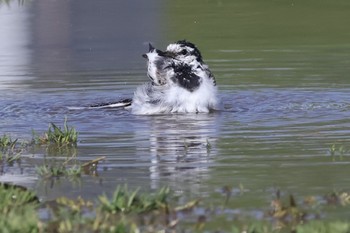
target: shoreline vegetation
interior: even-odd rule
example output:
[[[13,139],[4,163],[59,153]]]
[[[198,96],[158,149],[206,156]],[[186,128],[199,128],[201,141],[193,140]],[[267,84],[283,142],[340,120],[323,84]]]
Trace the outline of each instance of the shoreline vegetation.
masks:
[[[62,197],[50,201],[42,202],[35,192],[19,185],[7,183],[0,183],[0,229],[4,232],[126,232],[172,232],[218,232],[241,233],[257,233],[280,232],[303,233],[322,232],[341,233],[350,232],[350,222],[344,220],[330,220],[326,218],[327,208],[350,208],[350,192],[334,191],[325,195],[304,197],[303,200],[298,200],[292,195],[286,195],[277,190],[275,196],[265,208],[254,210],[260,213],[260,217],[255,217],[240,211],[233,214],[234,210],[229,208],[227,204],[233,195],[233,187],[223,187],[220,194],[224,204],[215,206],[209,199],[197,199],[179,202],[180,196],[173,196],[171,190],[167,187],[147,193],[138,189],[130,190],[127,185],[117,187],[113,195],[109,196],[103,194],[99,195],[95,201],[87,200],[80,197],[73,199]],[[39,179],[70,178],[80,178],[82,174],[93,174],[101,160],[106,157],[100,157],[84,163],[78,162],[77,155],[78,133],[74,127],[70,127],[65,119],[62,127],[50,123],[48,131],[41,135],[33,131],[33,139],[29,142],[22,142],[7,135],[0,136],[0,166],[13,163],[21,159],[21,154],[31,148],[38,147],[43,149],[51,156],[59,155],[66,158],[59,162],[51,163],[43,159],[43,165],[35,167]],[[344,147],[337,145],[330,145],[329,154],[333,160],[338,157],[342,159],[348,152]],[[239,188],[241,195],[245,195],[242,183]]]
[[[127,186],[118,187],[112,196],[100,195],[96,201],[85,200],[80,197],[73,199],[62,197],[47,202],[41,203],[34,192],[23,187],[9,184],[0,184],[0,226],[3,232],[115,232],[119,233],[128,232],[136,233],[141,232],[152,233],[157,232],[161,233],[166,232],[218,232],[241,233],[268,233],[272,232],[311,233],[315,232],[343,233],[350,232],[350,223],[345,220],[323,221],[319,213],[314,213],[312,199],[309,204],[304,201],[303,207],[298,206],[291,195],[288,201],[276,199],[271,202],[271,207],[266,211],[263,219],[256,219],[242,215],[230,220],[224,206],[204,207],[211,204],[205,200],[193,200],[181,205],[175,203],[177,198],[172,196],[169,188],[163,188],[150,194],[141,192],[137,189],[129,190]],[[339,194],[333,193],[326,197],[338,203],[330,203],[326,205],[340,206],[344,207],[342,203],[345,193]],[[347,197],[346,203],[350,202]]]

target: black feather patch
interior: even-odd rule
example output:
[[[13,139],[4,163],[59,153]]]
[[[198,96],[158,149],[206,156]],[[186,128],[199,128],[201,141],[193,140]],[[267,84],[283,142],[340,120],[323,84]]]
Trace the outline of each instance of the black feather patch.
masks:
[[[125,99],[115,102],[109,102],[94,104],[89,106],[89,108],[100,108],[117,107],[126,107],[131,105],[132,101],[132,99]]]
[[[193,49],[194,50],[190,53],[195,56],[196,56],[198,62],[203,62],[201,53],[200,52],[198,48],[192,43],[188,41],[184,40],[180,40],[175,43],[180,44],[181,47],[189,47]]]
[[[181,64],[174,64],[172,65],[174,70],[175,76],[171,79],[176,83],[177,83],[182,87],[192,92],[197,89],[200,85],[201,81],[199,76],[192,72],[191,66],[188,65],[184,63],[179,63]]]

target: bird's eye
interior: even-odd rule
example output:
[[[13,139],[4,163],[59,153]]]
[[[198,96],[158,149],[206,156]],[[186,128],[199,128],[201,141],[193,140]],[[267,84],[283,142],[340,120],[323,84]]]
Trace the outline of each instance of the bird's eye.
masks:
[[[184,49],[180,52],[182,55],[186,55],[187,54],[187,50],[185,49]]]

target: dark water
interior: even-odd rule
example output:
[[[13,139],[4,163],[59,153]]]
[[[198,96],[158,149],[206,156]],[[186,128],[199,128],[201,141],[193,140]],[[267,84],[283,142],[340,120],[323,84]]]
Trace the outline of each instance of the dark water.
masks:
[[[169,185],[174,192],[189,196],[212,196],[213,202],[223,199],[212,194],[227,184],[237,188],[241,183],[248,192],[234,200],[235,208],[249,209],[268,205],[276,189],[299,196],[310,195],[323,195],[332,191],[346,189],[349,183],[349,155],[331,157],[329,153],[330,146],[350,148],[350,33],[348,29],[350,4],[346,1],[242,1],[103,1],[53,1],[35,0],[20,6],[13,4],[0,6],[0,134],[10,134],[12,138],[31,140],[33,130],[44,133],[51,121],[62,126],[64,117],[79,133],[77,160],[83,162],[105,155],[107,159],[98,166],[98,176],[84,175],[81,180],[73,182],[63,178],[53,183],[38,179],[34,168],[45,160],[56,160],[41,150],[24,154],[20,164],[2,166],[0,181],[13,181],[36,189],[44,200],[64,194],[94,198],[103,192],[111,193],[117,185],[127,183],[132,187],[140,187],[147,190]],[[217,78],[223,111],[211,114],[166,115],[162,116],[133,116],[126,110],[115,109],[85,110],[69,110],[67,106],[81,106],[131,97],[136,87],[147,80],[145,62],[141,56],[147,49],[148,41],[163,49],[168,43],[184,38],[193,41],[201,50],[206,61]]]

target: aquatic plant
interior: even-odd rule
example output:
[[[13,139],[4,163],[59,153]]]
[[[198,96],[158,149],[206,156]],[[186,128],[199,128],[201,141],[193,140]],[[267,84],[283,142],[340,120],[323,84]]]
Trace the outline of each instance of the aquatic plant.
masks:
[[[87,201],[80,197],[79,197],[75,200],[64,197],[61,197],[56,199],[56,203],[62,206],[69,207],[74,213],[83,212],[85,209],[92,210],[93,204],[91,201]]]
[[[0,183],[0,212],[4,214],[5,213],[11,210],[11,209],[28,203],[37,202],[38,200],[34,192],[30,191],[25,188],[21,186],[13,185],[4,183]]]
[[[328,152],[332,158],[333,161],[340,160],[340,161],[343,160],[344,156],[349,154],[349,149],[343,145],[339,145],[335,143],[334,143],[329,147]]]
[[[62,176],[80,176],[81,174],[81,167],[77,165],[71,166],[73,167],[68,167],[62,164],[58,164],[60,165],[45,165],[37,166],[36,169],[38,175],[44,178],[50,178]]]
[[[6,161],[7,163],[11,163],[15,161],[20,159],[21,158],[21,154],[19,153],[9,153],[3,154],[5,153],[0,152],[0,162],[2,161]]]
[[[39,176],[45,179],[56,178],[63,176],[74,178],[80,177],[82,173],[92,175],[96,174],[96,172],[97,166],[100,161],[105,159],[105,157],[100,157],[84,163],[81,165],[76,161],[76,157],[74,156],[70,156],[72,157],[68,157],[63,161],[56,161],[50,160],[50,164],[47,164],[46,162],[42,165],[36,167],[36,171]]]
[[[298,225],[295,230],[295,232],[300,233],[346,233],[350,232],[350,224],[349,222],[341,221],[313,221],[306,224]]]
[[[0,138],[0,149],[14,148],[18,139],[14,140],[11,139],[11,137],[5,134],[1,137]]]
[[[6,135],[3,135],[0,139],[0,162],[3,161],[10,163],[14,161],[19,159],[22,151],[22,149],[18,149],[17,147],[17,143],[18,139],[12,140],[10,136]]]
[[[271,210],[261,219],[245,218],[243,214],[236,218],[227,213],[219,206],[208,208],[200,216],[193,208],[200,208],[197,199],[180,206],[171,206],[171,197],[169,188],[163,188],[151,194],[143,193],[138,189],[129,190],[127,186],[119,186],[110,199],[105,195],[99,196],[99,200],[95,202],[80,198],[72,199],[65,197],[61,197],[49,202],[38,204],[38,200],[34,193],[22,187],[3,184],[0,188],[0,228],[2,232],[56,232],[60,233],[77,232],[116,232],[121,233],[130,232],[134,233],[139,232],[149,233],[158,232],[203,232],[262,233],[284,232],[289,233],[317,233],[321,232],[348,233],[350,229],[350,224],[346,221],[319,221],[316,215],[312,216],[309,207],[314,205],[317,200],[309,197],[304,202],[303,209],[297,205],[295,198],[290,194],[287,201],[282,200],[278,191],[276,197],[272,202]],[[324,198],[348,200],[348,193],[340,192],[334,192]],[[41,220],[37,213],[39,209],[50,213],[47,218]],[[223,213],[225,218],[216,218]],[[301,221],[301,216],[309,216]],[[320,201],[326,206],[328,202]],[[210,205],[210,200],[205,205]]]
[[[126,185],[117,187],[115,191],[110,197],[104,194],[99,196],[97,201],[93,202],[82,198],[72,199],[65,197],[58,198],[52,202],[42,203],[39,207],[37,198],[34,193],[22,187],[5,184],[0,184],[0,229],[4,232],[133,232],[218,232],[246,233],[295,232],[323,232],[346,233],[350,232],[350,224],[345,221],[319,221],[326,213],[328,207],[337,208],[350,208],[350,193],[345,191],[335,191],[323,196],[309,196],[299,203],[294,195],[289,195],[283,198],[278,190],[275,197],[272,201],[269,209],[257,210],[265,215],[257,220],[243,212],[235,214],[228,211],[233,195],[246,195],[247,191],[241,183],[235,188],[224,186],[222,192],[225,201],[218,206],[211,204],[209,199],[204,205],[209,207],[200,207],[198,198],[178,206],[173,206],[169,188],[164,188],[150,194],[142,192],[138,189],[130,190]],[[47,160],[45,164],[36,168],[40,177],[44,178],[69,177],[80,177],[83,172],[88,174],[95,173],[98,163],[106,157],[100,157],[81,164],[76,159],[76,152],[62,160],[62,157]],[[0,163],[7,159],[20,154],[24,147],[7,135],[3,135],[0,139]],[[345,156],[349,151],[344,145],[332,144],[329,150],[331,156]],[[49,145],[58,145],[58,148],[73,147],[65,140],[52,141],[46,140]],[[50,213],[48,219],[40,219],[38,214],[39,208]],[[64,128],[60,129],[63,133],[72,130],[68,126],[65,118]],[[211,146],[208,140],[206,146],[209,151]],[[56,126],[51,129],[51,133],[55,134]],[[226,221],[227,217],[235,221]],[[184,148],[189,145],[184,141]]]
[[[34,137],[34,139],[35,143],[40,144],[54,144],[60,146],[67,145],[71,145],[75,146],[77,143],[78,137],[78,133],[74,127],[69,127],[67,123],[67,118],[65,118],[64,123],[62,128],[53,123],[50,123],[49,126],[48,131],[42,136],[38,136]],[[32,133],[35,135],[35,132]]]
[[[327,203],[327,204],[332,205],[337,205],[346,206],[350,205],[350,194],[349,192],[341,191],[334,191],[326,195],[325,196],[324,198]]]
[[[153,195],[139,194],[139,190],[137,189],[133,191],[128,190],[127,186],[122,187],[118,187],[110,199],[105,195],[100,196],[99,199],[101,205],[101,209],[108,212],[115,213],[121,212],[125,213],[132,212],[140,213],[157,209],[162,208],[167,208],[167,200],[169,193],[169,188],[164,188],[160,189],[157,193]]]
[[[271,203],[271,208],[268,214],[280,222],[286,225],[291,224],[296,224],[304,222],[307,218],[310,213],[308,213],[297,205],[296,201],[293,195],[289,195],[289,199],[287,203],[283,202],[280,197],[279,192],[277,192],[277,197]]]
[[[212,146],[208,139],[206,139],[206,146],[207,152],[211,152],[210,151],[212,147]]]
[[[118,186],[111,199],[104,195],[99,196],[99,201],[95,203],[85,200],[80,197],[76,199],[69,199],[64,197],[56,199],[56,202],[51,202],[46,206],[52,210],[52,217],[47,224],[46,230],[51,232],[51,229],[60,232],[117,232],[121,233],[128,232],[160,232],[156,228],[160,228],[164,230],[166,226],[161,227],[156,223],[150,222],[151,218],[155,220],[161,215],[161,212],[153,212],[156,210],[164,210],[164,205],[168,206],[166,201],[170,193],[168,188],[164,188],[158,191],[154,194],[148,194],[140,193],[138,189],[131,191],[125,186]],[[144,218],[149,219],[147,224],[144,220],[138,221]]]
[[[0,184],[0,226],[1,232],[39,232],[39,221],[36,208],[38,207],[38,199],[35,194],[31,191],[23,187],[7,184]]]

